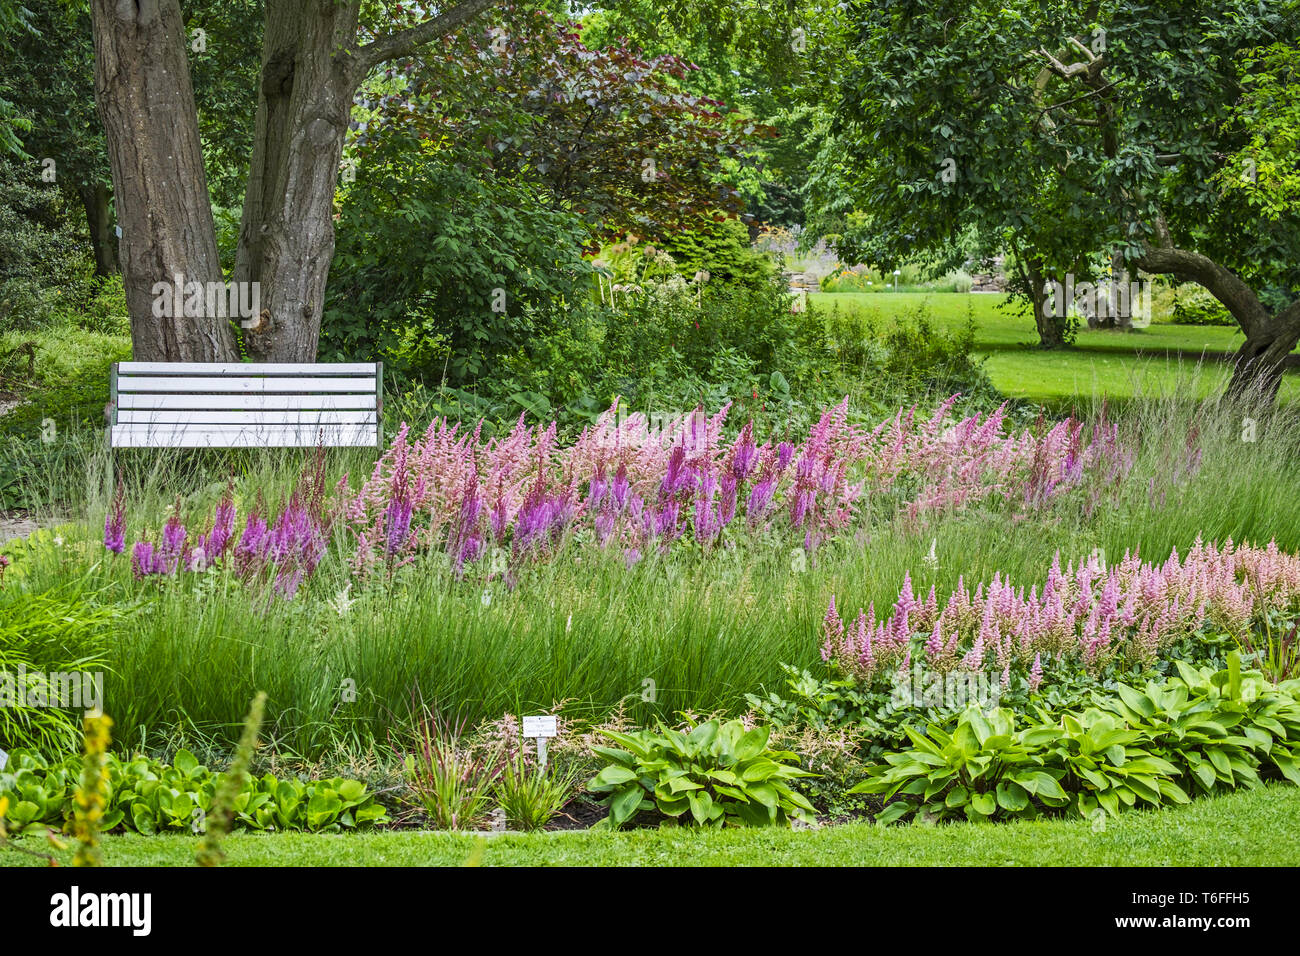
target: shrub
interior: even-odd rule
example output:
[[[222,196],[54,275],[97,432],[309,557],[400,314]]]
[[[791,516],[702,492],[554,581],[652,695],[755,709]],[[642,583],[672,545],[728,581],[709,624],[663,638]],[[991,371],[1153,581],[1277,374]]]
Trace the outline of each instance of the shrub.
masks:
[[[552,207],[534,185],[471,171],[425,141],[411,141],[396,133],[376,141],[363,159],[356,181],[343,194],[339,234],[322,328],[321,361],[381,359],[399,373],[434,383],[446,379],[457,386],[475,380],[493,369],[496,357],[566,324],[568,309],[588,299],[591,268],[579,254],[589,233],[577,217]]]
[[[1236,321],[1228,310],[1205,287],[1192,283],[1188,283],[1176,288],[1171,320],[1178,324],[1197,325],[1237,326]]]
[[[41,182],[37,165],[22,165],[0,155],[0,333],[38,329],[52,322],[57,312],[81,300],[89,290],[84,272],[84,239],[79,237],[73,205],[57,186]]]
[[[623,733],[606,730],[601,733],[625,749],[592,748],[609,762],[588,785],[591,791],[608,794],[609,825],[616,828],[633,820],[640,811],[651,811],[669,819],[683,819],[701,826],[786,824],[791,819],[813,822],[815,811],[811,803],[787,781],[814,775],[789,764],[796,759],[794,754],[767,748],[771,728],[761,725],[747,731],[739,719],[723,723],[715,719],[698,724],[684,733],[658,723],[658,731]]]
[[[720,223],[706,222],[694,228],[680,230],[665,237],[661,245],[675,261],[678,273],[688,278],[703,270],[709,274],[708,282],[726,286],[737,286],[756,290],[762,288],[774,278],[774,264],[771,258],[750,246],[748,227],[736,219],[728,219]]]

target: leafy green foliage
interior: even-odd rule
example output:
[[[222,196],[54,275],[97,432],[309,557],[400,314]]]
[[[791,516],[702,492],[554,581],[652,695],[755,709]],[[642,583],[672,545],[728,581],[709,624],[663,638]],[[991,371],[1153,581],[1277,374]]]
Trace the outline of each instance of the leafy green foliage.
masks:
[[[1060,775],[1047,771],[1043,755],[1036,753],[1014,731],[1014,713],[999,708],[986,716],[976,704],[964,710],[952,734],[932,724],[927,735],[905,727],[914,749],[885,756],[886,764],[872,769],[869,779],[853,787],[853,792],[882,794],[886,799],[897,796],[876,819],[883,824],[922,812],[941,820],[961,816],[970,819],[987,819],[1008,813],[1033,815],[1037,808],[1030,798],[1036,796],[1049,807],[1062,807],[1069,801],[1059,782]]]
[[[1184,285],[1176,290],[1172,311],[1172,320],[1178,324],[1235,326],[1236,324],[1230,312],[1207,291],[1197,285]]]
[[[682,81],[696,68],[679,56],[644,57],[624,40],[613,40],[606,48],[588,49],[575,29],[542,10],[508,5],[480,30],[464,30],[432,55],[417,56],[395,91],[377,100],[381,126],[402,128],[434,141],[450,136],[503,179],[526,181],[539,186],[557,206],[578,216],[597,233],[618,235],[630,230],[662,240],[681,228],[734,215],[738,210],[736,191],[723,184],[722,162],[740,154],[743,141],[771,132],[726,110],[722,102],[682,89]]]
[[[651,811],[669,819],[678,819],[701,826],[756,826],[786,823],[790,818],[811,821],[815,812],[811,803],[790,785],[789,780],[813,775],[790,764],[796,755],[767,748],[771,728],[760,726],[747,730],[739,719],[722,723],[714,718],[683,732],[658,724],[658,731],[601,732],[624,749],[594,747],[594,752],[609,762],[587,786],[591,791],[608,794],[609,824],[616,828],[631,822],[641,811]]]
[[[706,223],[690,229],[682,229],[671,234],[662,241],[663,248],[675,261],[680,275],[691,277],[701,271],[709,273],[708,282],[730,285],[740,285],[753,289],[760,288],[773,279],[774,269],[771,259],[751,247],[748,229],[738,220],[730,219],[720,223]]]
[[[527,831],[540,830],[562,809],[573,792],[578,773],[576,769],[558,771],[553,764],[543,768],[527,760],[520,754],[505,764],[496,785],[495,796],[509,827]]]
[[[81,739],[81,716],[75,710],[46,705],[52,696],[63,691],[65,682],[53,675],[74,675],[85,710],[91,707],[85,699],[83,675],[105,670],[108,640],[112,625],[131,613],[131,607],[96,602],[92,597],[65,597],[54,593],[30,594],[11,588],[0,591],[0,739],[4,749],[29,748],[44,752],[60,752],[75,748]],[[48,539],[49,532],[37,532]]]
[[[782,668],[786,674],[786,689],[781,695],[771,690],[765,696],[746,694],[745,699],[753,709],[770,722],[782,727],[807,726],[820,730],[854,726],[877,732],[881,729],[874,716],[878,702],[858,688],[858,681],[850,679],[823,680],[806,670],[783,664]]]
[[[214,795],[223,776],[212,772],[187,751],[180,750],[170,766],[141,756],[126,760],[110,754],[106,756],[110,790],[101,828],[106,832],[119,828],[139,833],[186,832],[203,833],[206,813],[212,808]],[[328,832],[364,828],[387,822],[387,812],[360,781],[337,778],[308,782],[292,778],[281,780],[270,774],[246,780],[234,802],[234,827],[256,830]],[[81,766],[79,757],[52,763],[32,752],[23,750],[12,752],[9,765],[0,776],[0,795],[10,798],[8,821],[14,831],[62,826],[72,815],[72,792]]]
[[[1055,717],[1040,709],[1038,722],[1017,731],[1015,713],[1003,707],[986,714],[975,704],[963,711],[952,733],[933,723],[925,734],[906,727],[913,749],[888,755],[854,791],[894,798],[877,819],[883,823],[922,813],[938,818],[1000,819],[1068,809],[1089,818],[1100,811],[1112,815],[1137,804],[1187,803],[1194,792],[1211,793],[1240,786],[1257,787],[1269,776],[1300,785],[1300,680],[1271,685],[1260,672],[1242,672],[1239,655],[1232,653],[1226,669],[1193,668],[1177,660],[1179,676],[1147,684],[1143,690],[1119,683],[1113,696],[1095,694],[1095,706]]]
[[[986,247],[1007,246],[1038,262],[1048,277],[1095,274],[1100,254],[1118,249],[1135,261],[1151,242],[1197,251],[1241,276],[1271,310],[1293,301],[1298,288],[1296,204],[1283,202],[1293,150],[1294,52],[1300,24],[1294,3],[1218,2],[1108,2],[1087,6],[1062,2],[935,2],[921,12],[908,0],[851,4],[850,15],[857,26],[834,134],[824,142],[813,192],[850,223],[835,240],[843,257],[883,264],[942,248],[971,228]],[[1265,178],[1221,190],[1210,185],[1240,175],[1248,157]]]
[[[19,162],[0,155],[0,332],[33,330],[48,324],[62,311],[72,311],[89,293],[78,255],[78,233],[75,210],[55,185],[41,182],[42,167],[34,160]]]
[[[1226,669],[1198,668],[1177,661],[1179,676],[1161,685],[1150,681],[1142,690],[1121,684],[1118,695],[1104,706],[1144,735],[1152,751],[1181,768],[1186,786],[1208,793],[1242,785],[1259,786],[1261,769],[1300,786],[1300,680],[1293,679],[1274,686],[1258,671],[1242,671],[1239,652],[1232,652]]]
[[[321,360],[380,359],[399,373],[461,385],[491,370],[499,356],[563,325],[568,307],[588,301],[591,268],[580,256],[588,233],[574,217],[549,206],[536,187],[459,166],[456,153],[419,140],[391,135],[375,141],[362,155],[355,182],[344,192],[338,239],[322,330]]]

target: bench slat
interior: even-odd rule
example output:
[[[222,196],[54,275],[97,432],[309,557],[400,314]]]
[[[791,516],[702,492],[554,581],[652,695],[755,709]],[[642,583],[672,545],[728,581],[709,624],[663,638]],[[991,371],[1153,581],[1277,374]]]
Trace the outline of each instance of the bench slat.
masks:
[[[119,376],[153,375],[230,376],[238,377],[259,376],[347,376],[364,375],[374,377],[377,373],[377,363],[186,363],[122,362],[118,364]]]
[[[220,377],[184,377],[118,376],[118,394],[127,392],[238,393],[374,393],[376,389],[375,379],[346,377],[332,378],[306,378],[284,377],[280,378]]]
[[[231,409],[256,410],[299,409],[343,410],[348,409],[376,409],[376,398],[374,394],[308,395],[240,394],[232,395],[221,395],[141,394],[118,394],[118,409],[172,409],[176,410]]]
[[[172,409],[119,409],[117,420],[119,424],[236,425],[248,427],[321,425],[375,424],[378,416],[374,410],[231,410],[223,411]]]
[[[375,447],[383,435],[378,419],[382,393],[382,363],[173,363],[123,362],[113,367],[110,447],[121,448],[348,447]]]
[[[314,447],[319,444],[332,447],[349,446],[360,447],[377,445],[379,428],[375,425],[312,427],[255,427],[206,425],[169,427],[137,424],[116,424],[112,429],[112,443],[114,447],[156,448],[161,447]]]

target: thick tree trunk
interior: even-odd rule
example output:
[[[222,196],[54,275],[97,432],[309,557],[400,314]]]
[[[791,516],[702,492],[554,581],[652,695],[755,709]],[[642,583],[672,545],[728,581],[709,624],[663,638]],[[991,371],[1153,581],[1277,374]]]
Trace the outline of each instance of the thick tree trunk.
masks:
[[[1136,264],[1143,271],[1172,275],[1182,280],[1197,282],[1217,298],[1233,315],[1247,338],[1234,359],[1234,371],[1227,394],[1235,398],[1275,402],[1286,360],[1300,341],[1300,299],[1275,314],[1269,312],[1252,289],[1233,272],[1201,254],[1168,246],[1150,248]]]
[[[369,71],[381,63],[400,56],[463,25],[491,5],[493,0],[462,0],[431,19],[358,47],[355,40],[360,3],[355,0],[267,0],[262,68],[252,162],[246,191],[234,279],[258,282],[263,309],[260,324],[248,331],[246,341],[251,357],[266,361],[313,361],[316,355],[326,283],[334,249],[333,201],[353,96]]]
[[[327,277],[334,249],[333,202],[353,94],[359,80],[348,57],[337,54],[354,40],[359,3],[312,0],[268,0],[253,155],[243,211],[234,278],[259,283],[262,310],[261,322],[247,332],[246,341],[251,357],[264,361],[307,362],[315,360]]]
[[[1285,362],[1300,341],[1300,308],[1293,304],[1272,323],[1269,329],[1253,338],[1248,337],[1234,357],[1234,370],[1227,393],[1234,398],[1272,403],[1276,400]],[[1289,322],[1284,318],[1288,313],[1294,313]]]
[[[1111,273],[1105,299],[1098,297],[1099,325],[1104,328],[1123,329],[1127,330],[1132,328],[1132,304],[1128,294],[1129,274],[1122,252],[1117,250],[1111,254]]]
[[[78,186],[78,192],[85,209],[90,239],[95,261],[95,275],[101,278],[116,274],[120,269],[117,252],[117,241],[110,219],[110,191],[103,183]]]
[[[232,361],[238,356],[229,319],[205,314],[157,315],[155,284],[222,282],[222,275],[204,169],[198,123],[186,57],[184,26],[177,0],[92,0],[96,102],[106,133],[121,239],[119,247],[135,359],[150,361]]]

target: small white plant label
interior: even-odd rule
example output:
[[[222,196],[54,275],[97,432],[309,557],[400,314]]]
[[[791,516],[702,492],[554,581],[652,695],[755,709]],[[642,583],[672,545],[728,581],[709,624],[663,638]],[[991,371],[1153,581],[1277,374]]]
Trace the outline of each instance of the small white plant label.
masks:
[[[557,736],[557,725],[555,716],[524,716],[523,721],[523,738],[547,738]]]
[[[8,755],[4,750],[0,750],[0,771],[3,771],[6,765],[7,765]]]
[[[545,768],[547,764],[547,739],[557,736],[556,716],[524,716],[523,721],[523,738],[536,738],[536,743],[539,767]]]

